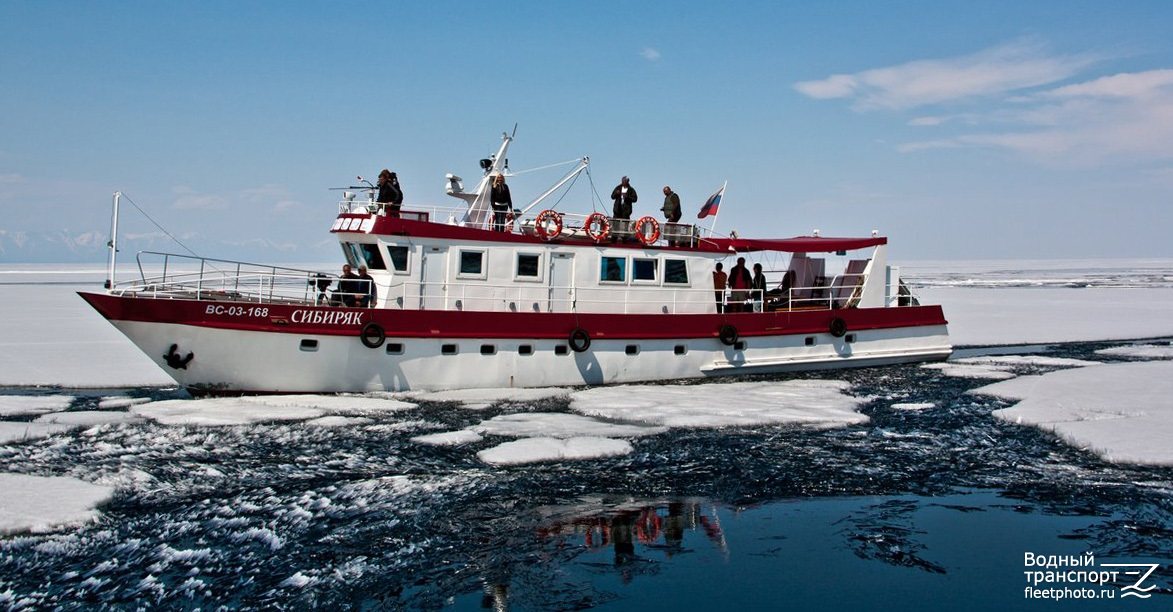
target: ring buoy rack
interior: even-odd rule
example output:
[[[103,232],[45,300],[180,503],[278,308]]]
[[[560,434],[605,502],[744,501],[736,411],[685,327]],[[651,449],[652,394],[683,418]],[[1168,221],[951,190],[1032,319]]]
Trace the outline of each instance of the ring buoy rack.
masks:
[[[372,322],[368,322],[362,329],[360,333],[360,340],[364,346],[373,349],[379,348],[384,342],[386,338],[385,330],[378,323]]]
[[[654,244],[659,238],[661,234],[660,224],[656,219],[650,216],[643,216],[635,223],[635,233],[640,242],[646,246]],[[644,230],[650,225],[651,229],[650,232]]]
[[[584,224],[584,229],[586,233],[591,239],[597,243],[601,243],[609,236],[611,225],[609,220],[603,213],[595,212],[588,216]]]
[[[555,239],[560,236],[563,228],[563,219],[561,214],[556,211],[547,208],[537,215],[535,222],[535,228],[537,233],[542,240],[549,241]]]

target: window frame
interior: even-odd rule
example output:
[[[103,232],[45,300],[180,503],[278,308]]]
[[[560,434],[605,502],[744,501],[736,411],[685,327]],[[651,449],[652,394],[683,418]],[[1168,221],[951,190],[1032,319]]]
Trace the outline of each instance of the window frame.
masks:
[[[659,285],[661,280],[659,258],[653,257],[636,257],[632,256],[630,264],[631,277],[630,281],[632,285]],[[637,261],[651,262],[653,266],[653,277],[649,279],[636,278],[636,265]]]
[[[487,256],[488,254],[486,249],[458,248],[457,255],[455,263],[456,267],[456,278],[460,279],[487,280],[487,271],[488,267]],[[466,272],[462,271],[465,254],[477,254],[480,258],[480,271],[477,273]]]
[[[412,248],[404,245],[387,245],[387,255],[392,267],[386,269],[395,275],[406,275],[410,274],[411,266]],[[395,259],[392,253],[398,249],[403,249],[405,267],[401,270],[395,266]]]
[[[542,253],[519,251],[514,253],[513,280],[518,282],[537,283],[543,283],[545,278]],[[523,257],[534,257],[537,259],[536,266],[536,276],[523,276],[519,274],[520,259]]]
[[[688,268],[688,260],[679,258],[671,258],[665,257],[664,262],[662,278],[662,284],[666,286],[685,287],[691,287],[691,279]],[[678,261],[683,267],[685,282],[677,282],[669,280],[668,267],[669,263],[677,263]]]
[[[599,261],[600,267],[599,266],[598,282],[602,285],[627,285],[630,275],[628,274],[629,262],[629,257],[625,256],[616,256],[600,255]],[[620,269],[621,278],[618,280],[610,280],[605,278],[606,264],[607,260],[615,260],[623,262]]]

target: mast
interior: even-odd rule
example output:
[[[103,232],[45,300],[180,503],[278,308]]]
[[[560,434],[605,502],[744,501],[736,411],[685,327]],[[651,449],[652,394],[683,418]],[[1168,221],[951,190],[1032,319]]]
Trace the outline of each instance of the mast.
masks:
[[[110,250],[109,259],[108,275],[105,284],[105,288],[109,290],[113,289],[114,285],[117,247],[118,223],[119,205],[122,194],[121,191],[115,191],[113,195],[113,210],[112,217],[111,238],[108,244]]]

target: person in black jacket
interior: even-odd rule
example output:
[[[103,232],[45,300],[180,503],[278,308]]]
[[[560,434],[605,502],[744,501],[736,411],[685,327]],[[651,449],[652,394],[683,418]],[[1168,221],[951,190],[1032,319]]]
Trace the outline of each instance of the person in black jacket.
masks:
[[[751,299],[754,304],[754,312],[763,312],[764,300],[767,287],[762,265],[756,262],[753,266],[752,288]]]
[[[491,188],[490,203],[493,211],[492,230],[504,232],[509,218],[512,214],[513,206],[508,185],[505,182],[505,178],[503,174],[498,174]]]
[[[396,174],[387,169],[383,169],[378,178],[378,192],[377,201],[382,209],[387,211],[388,216],[395,217],[400,217],[399,213],[403,199],[403,195]]]
[[[614,202],[613,207],[613,217],[617,219],[630,219],[632,212],[632,206],[637,200],[637,194],[635,190],[629,183],[628,177],[622,177],[620,185],[616,186],[611,195]]]
[[[357,300],[357,306],[365,308],[372,308],[376,306],[377,302],[377,291],[374,283],[374,279],[368,274],[368,268],[364,265],[360,265],[358,269],[357,281],[351,281],[361,290]]]
[[[337,287],[333,293],[333,297],[332,304],[350,307],[356,306],[360,294],[362,293],[360,285],[362,283],[357,282],[359,277],[353,273],[350,264],[343,264],[342,273],[339,277]]]

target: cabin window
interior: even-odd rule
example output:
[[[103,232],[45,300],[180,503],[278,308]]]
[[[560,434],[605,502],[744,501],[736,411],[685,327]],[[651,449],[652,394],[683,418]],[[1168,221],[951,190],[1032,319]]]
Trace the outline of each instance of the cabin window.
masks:
[[[633,281],[649,281],[653,282],[657,280],[657,259],[633,258]]]
[[[640,351],[639,349],[639,345],[626,345],[625,350],[625,354],[630,355],[638,355]]]
[[[687,345],[675,345],[674,350],[674,355],[687,355]]]
[[[518,348],[518,355],[533,355],[534,350],[532,345],[520,345]]]
[[[318,340],[314,339],[303,339],[300,343],[300,350],[308,352],[316,352],[318,349]]]
[[[553,352],[557,355],[567,355],[569,352],[567,345],[562,344],[560,345],[556,345]]]
[[[854,343],[856,340],[856,335],[854,334],[847,334],[844,339],[846,343]]]
[[[744,351],[746,346],[744,341],[737,341],[733,346],[734,350],[739,351]]]
[[[532,280],[541,281],[540,255],[525,253],[518,253],[516,261],[515,276],[517,280]]]
[[[443,344],[441,347],[441,353],[444,355],[454,355],[458,353],[458,346],[455,344]]]
[[[362,261],[355,244],[350,242],[342,242],[341,247],[344,254],[344,258],[348,264],[355,268],[362,264]]]
[[[396,355],[404,353],[404,345],[401,343],[387,343],[385,349],[387,354],[396,354]]]
[[[813,346],[817,343],[815,337],[811,336],[812,337],[805,337],[804,342],[805,346]]]
[[[489,344],[485,344],[480,346],[480,354],[485,355],[495,355],[497,352],[496,346]]]
[[[386,266],[378,245],[377,244],[359,243],[358,247],[369,270],[385,270]]]
[[[483,251],[471,251],[461,250],[459,254],[459,265],[458,276],[465,277],[485,278],[484,262],[485,254]]]
[[[626,267],[627,262],[626,258],[620,257],[609,257],[605,256],[601,258],[600,281],[607,282],[619,282],[621,283],[626,281]]]
[[[408,259],[409,253],[409,248],[405,246],[390,245],[388,249],[393,270],[398,273],[406,273],[409,269],[409,263]]]
[[[689,282],[687,268],[687,261],[680,259],[665,259],[664,264],[664,284],[678,284],[687,285]]]

